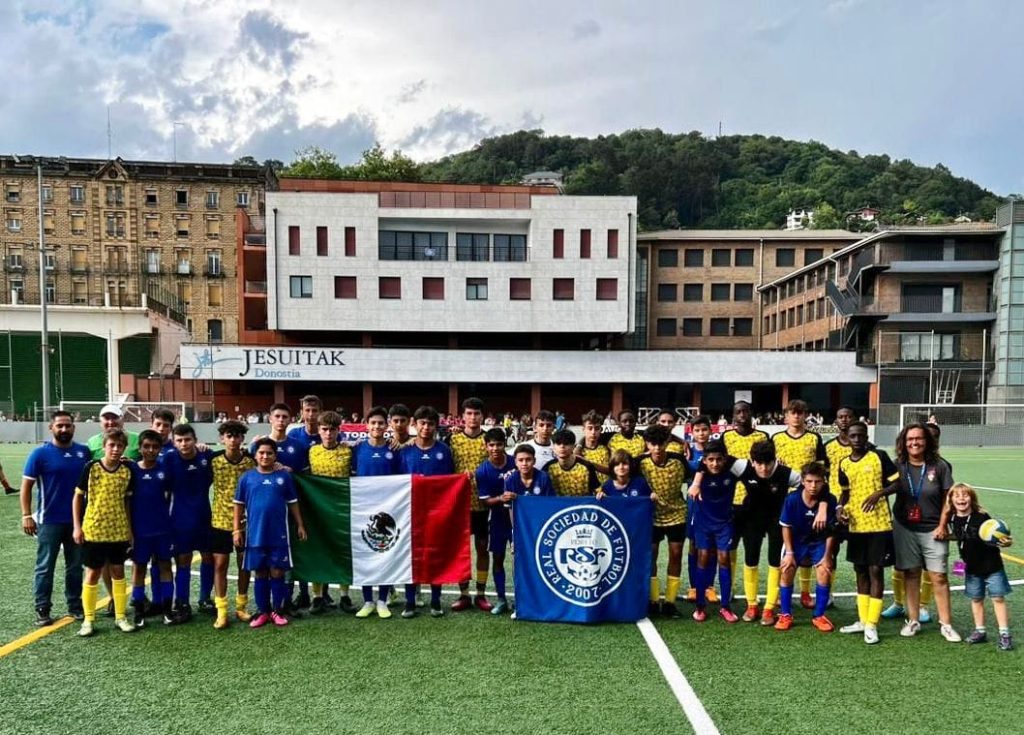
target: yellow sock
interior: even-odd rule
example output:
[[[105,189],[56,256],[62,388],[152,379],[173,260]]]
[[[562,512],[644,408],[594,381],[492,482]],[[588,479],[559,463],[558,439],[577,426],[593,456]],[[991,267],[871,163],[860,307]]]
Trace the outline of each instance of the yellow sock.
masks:
[[[809,567],[799,567],[798,571],[801,594],[810,594],[812,572],[813,570]]]
[[[127,599],[127,588],[126,581],[123,577],[122,579],[112,579],[112,596],[114,604],[115,615],[115,619],[122,619],[126,617]]]
[[[650,602],[659,602],[661,591],[659,578],[655,577],[650,577]]]
[[[780,571],[779,567],[769,566],[768,571],[766,593],[765,609],[773,610],[777,606],[779,597],[780,576]]]
[[[868,616],[869,601],[871,598],[867,595],[857,593],[857,602],[858,618],[861,624],[867,624]]]
[[[350,596],[350,585],[339,585],[340,594],[342,597],[346,597]],[[329,587],[329,585],[325,585],[325,589]]]
[[[226,596],[221,597],[214,597],[214,603],[216,608],[218,621],[226,621],[228,614],[228,600]]]
[[[893,596],[895,604],[900,607],[905,607],[906,596],[905,595],[905,584],[903,572],[899,570],[894,570],[892,574]]]
[[[743,584],[746,597],[746,603],[748,607],[756,606],[758,602],[759,574],[759,568],[744,565],[743,574],[744,580]]]
[[[667,603],[674,604],[678,595],[680,584],[680,578],[678,577],[668,576],[666,582],[666,588],[665,599]]]
[[[867,617],[866,624],[877,626],[880,618],[883,603],[881,598],[868,598],[867,609]]]
[[[82,600],[85,620],[91,622],[95,621],[96,615],[96,610],[98,598],[98,585],[84,583],[82,590]]]
[[[488,570],[476,570],[476,582],[481,585],[486,585],[489,578],[489,574]]]
[[[236,610],[245,610],[247,607],[249,599],[249,595],[237,594],[235,598],[235,604]]]
[[[312,588],[314,597],[323,597],[324,587],[324,583],[313,583]]]
[[[920,606],[923,607],[930,605],[934,598],[934,592],[930,576],[926,571],[922,573],[920,589]]]

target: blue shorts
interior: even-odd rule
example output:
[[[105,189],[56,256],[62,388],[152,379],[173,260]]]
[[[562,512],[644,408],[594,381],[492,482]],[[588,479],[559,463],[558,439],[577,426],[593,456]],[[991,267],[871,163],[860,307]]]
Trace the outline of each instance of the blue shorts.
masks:
[[[512,541],[512,531],[511,527],[497,526],[491,525],[489,533],[488,550],[491,554],[502,555],[507,553],[508,546]]]
[[[798,566],[809,566],[816,567],[822,560],[825,556],[826,550],[826,544],[823,540],[815,543],[803,544],[795,543],[794,556]]]
[[[189,553],[196,551],[203,552],[207,551],[210,530],[208,526],[185,529],[173,529],[171,535],[171,545],[173,555],[179,555]]]
[[[169,561],[172,557],[172,547],[170,534],[160,534],[153,536],[135,537],[132,544],[131,557],[133,563],[139,565],[147,565],[154,556],[160,561]]]
[[[713,525],[701,523],[694,530],[693,540],[699,550],[717,549],[719,551],[728,551],[731,547],[732,539],[734,535],[734,528],[732,523]]]
[[[687,495],[686,499],[687,509],[687,519],[686,538],[692,542],[694,542],[695,536],[695,529],[697,524],[694,509],[694,500]]]
[[[244,568],[249,571],[255,571],[272,568],[286,570],[291,569],[291,561],[290,548],[286,546],[274,547],[255,547],[247,546],[244,555]]]
[[[1010,594],[1012,590],[1007,577],[1005,570],[1000,570],[985,577],[969,574],[965,574],[965,595],[972,600],[983,600],[987,592],[989,597],[996,598],[1001,598]]]

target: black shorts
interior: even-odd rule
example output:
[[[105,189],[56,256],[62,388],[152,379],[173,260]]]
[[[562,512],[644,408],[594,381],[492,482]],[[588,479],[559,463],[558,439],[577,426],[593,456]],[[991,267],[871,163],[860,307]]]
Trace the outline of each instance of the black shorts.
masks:
[[[130,544],[126,541],[120,542],[96,542],[84,541],[82,552],[83,565],[91,569],[102,569],[106,564],[117,565],[123,565],[128,556]]]
[[[209,553],[226,555],[231,554],[235,547],[233,543],[233,536],[231,531],[214,528],[210,528],[206,544],[206,549]]]
[[[470,516],[470,529],[471,535],[478,539],[486,539],[489,534],[489,521],[490,511],[486,509],[482,510],[471,511]]]
[[[686,533],[687,523],[682,523],[666,526],[653,526],[652,543],[659,544],[662,540],[666,540],[670,543],[683,543],[686,538]]]
[[[847,561],[857,566],[892,566],[894,559],[894,544],[891,530],[881,532],[849,533],[847,540]]]

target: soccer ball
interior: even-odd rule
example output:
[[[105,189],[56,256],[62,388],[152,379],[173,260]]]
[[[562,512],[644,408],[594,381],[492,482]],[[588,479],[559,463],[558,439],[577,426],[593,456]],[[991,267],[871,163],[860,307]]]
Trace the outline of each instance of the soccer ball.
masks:
[[[1010,530],[1003,520],[992,518],[983,522],[979,529],[979,536],[982,541],[992,545],[998,545],[1005,540],[1010,538]]]

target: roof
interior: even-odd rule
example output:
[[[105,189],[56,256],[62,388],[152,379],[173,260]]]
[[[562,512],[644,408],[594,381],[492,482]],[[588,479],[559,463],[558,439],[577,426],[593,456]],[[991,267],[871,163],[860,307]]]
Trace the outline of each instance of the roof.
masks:
[[[77,158],[60,156],[0,155],[0,173],[6,176],[36,176],[36,164],[41,163],[43,167],[43,176],[49,178],[64,176],[75,177],[94,177],[112,166],[121,168],[129,178],[137,180],[191,180],[226,181],[231,180],[263,182],[276,180],[276,176],[262,165],[250,166],[221,163],[124,160],[118,157],[112,159],[98,158]]]
[[[413,192],[447,192],[476,194],[497,193],[555,195],[557,191],[548,186],[465,184],[430,182],[406,182],[355,180],[321,179],[290,177],[281,177],[279,184],[280,191],[285,192],[354,193]]]
[[[718,240],[810,240],[814,241],[827,240],[844,240],[851,241],[860,239],[862,235],[844,230],[753,230],[731,229],[682,230],[678,229],[638,233],[636,241],[661,241],[684,240],[695,241]]]

